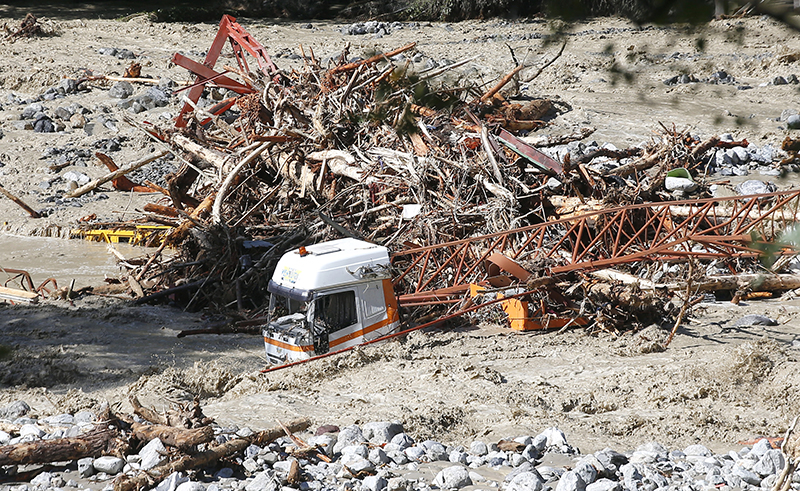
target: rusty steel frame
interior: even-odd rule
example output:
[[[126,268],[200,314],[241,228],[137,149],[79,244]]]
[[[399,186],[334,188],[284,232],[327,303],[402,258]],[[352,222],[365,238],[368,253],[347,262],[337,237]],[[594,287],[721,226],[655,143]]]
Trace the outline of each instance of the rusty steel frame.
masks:
[[[24,270],[7,268],[0,266],[0,273],[5,273],[7,277],[3,284],[4,287],[8,287],[10,283],[16,282],[20,285],[22,290],[38,293],[41,296],[49,294],[58,289],[57,283],[54,278],[49,278],[43,281],[38,288],[34,287],[32,279],[28,271]],[[47,286],[52,284],[52,290]]]
[[[245,73],[249,72],[249,67],[245,56],[245,52],[250,54],[256,61],[261,71],[268,77],[277,74],[279,70],[273,62],[262,45],[229,15],[223,15],[218,31],[202,64],[178,53],[173,54],[172,62],[194,73],[196,78],[185,96],[191,103],[185,102],[180,112],[176,118],[176,128],[185,127],[188,123],[185,115],[194,109],[192,104],[196,104],[207,84],[213,81],[217,86],[231,90],[239,94],[249,94],[256,91],[248,85],[238,82],[214,70],[214,66],[219,58],[226,41],[229,41],[240,70]]]
[[[471,283],[486,281],[498,285],[525,285],[523,264],[529,261],[548,261],[547,275],[555,276],[577,270],[595,270],[638,261],[654,261],[698,259],[758,258],[765,244],[772,243],[786,230],[799,221],[800,190],[757,195],[650,203],[618,207],[571,216],[512,230],[425,247],[415,247],[393,254],[392,262],[398,273],[393,282],[401,305],[428,305],[459,302]],[[784,245],[778,254],[798,253],[794,248]]]

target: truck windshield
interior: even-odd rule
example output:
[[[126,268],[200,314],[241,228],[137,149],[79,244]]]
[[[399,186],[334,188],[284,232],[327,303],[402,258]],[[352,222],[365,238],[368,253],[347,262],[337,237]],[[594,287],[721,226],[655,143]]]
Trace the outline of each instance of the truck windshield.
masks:
[[[310,302],[299,301],[273,293],[270,298],[270,302],[268,314],[268,323],[276,323],[280,324],[297,320],[301,320],[305,318]]]

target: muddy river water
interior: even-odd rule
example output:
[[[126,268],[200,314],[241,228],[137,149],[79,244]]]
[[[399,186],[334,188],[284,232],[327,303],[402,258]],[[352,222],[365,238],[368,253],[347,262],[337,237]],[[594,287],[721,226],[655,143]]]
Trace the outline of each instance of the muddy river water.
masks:
[[[32,237],[0,234],[0,267],[28,271],[36,287],[49,278],[55,278],[59,286],[67,286],[74,279],[76,288],[100,284],[105,277],[117,277],[120,271],[116,258],[108,250],[108,244],[79,240],[70,240],[46,237]],[[126,257],[136,257],[146,254],[147,249],[120,243],[113,246]],[[0,276],[4,282],[8,278]]]

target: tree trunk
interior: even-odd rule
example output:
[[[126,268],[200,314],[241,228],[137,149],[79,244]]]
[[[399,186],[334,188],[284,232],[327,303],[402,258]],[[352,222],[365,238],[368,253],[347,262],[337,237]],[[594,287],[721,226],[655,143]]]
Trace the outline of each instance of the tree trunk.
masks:
[[[80,437],[49,440],[41,440],[13,445],[9,445],[0,447],[0,466],[20,464],[37,464],[75,460],[87,457],[98,457],[113,451],[117,446],[116,439],[118,435],[117,430],[96,430]]]

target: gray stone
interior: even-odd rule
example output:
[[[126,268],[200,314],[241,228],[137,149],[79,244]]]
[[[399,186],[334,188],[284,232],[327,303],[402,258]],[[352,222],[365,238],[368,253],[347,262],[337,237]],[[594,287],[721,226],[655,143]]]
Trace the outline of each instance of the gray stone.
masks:
[[[787,85],[788,83],[786,79],[782,76],[777,76],[772,80],[773,85]]]
[[[51,486],[51,482],[55,476],[53,473],[47,472],[43,472],[36,476],[29,482],[34,485],[40,485],[46,487]]]
[[[76,171],[69,171],[64,174],[60,177],[65,181],[75,181],[79,186],[83,186],[92,180],[86,175]]]
[[[78,473],[81,478],[87,478],[95,473],[95,469],[93,466],[93,460],[95,460],[90,457],[78,459],[77,463]]]
[[[623,479],[625,488],[632,489],[638,489],[638,483],[642,483],[641,482],[644,476],[639,470],[636,464],[628,463],[621,466],[619,470],[622,474]]]
[[[310,437],[308,440],[309,445],[315,446],[320,449],[326,454],[330,457],[333,456],[334,452],[333,450],[337,439],[337,435],[330,433],[326,433],[321,435]]]
[[[115,84],[110,88],[108,93],[109,97],[120,99],[124,99],[130,97],[133,93],[133,86],[129,82],[125,81],[120,81]]]
[[[56,131],[56,127],[52,120],[48,117],[43,115],[34,122],[33,128],[34,132],[39,133],[52,133]]]
[[[748,453],[748,456],[753,456],[757,459],[766,454],[766,453],[773,448],[766,438],[762,438],[756,443]],[[771,325],[778,325],[776,324],[768,324]]]
[[[529,462],[523,462],[520,466],[516,467],[513,471],[506,475],[504,479],[505,482],[510,482],[518,475],[525,473],[531,473],[535,474],[538,479],[544,482],[545,480],[539,473],[533,464]]]
[[[176,491],[177,487],[181,484],[188,481],[190,479],[181,472],[175,472],[171,474],[155,488],[155,491]]]
[[[340,452],[343,457],[349,455],[356,455],[363,458],[368,458],[369,450],[367,445],[361,445],[352,445],[342,448],[341,452]]]
[[[148,470],[162,463],[166,460],[167,451],[160,439],[155,438],[142,448],[138,455],[140,456],[141,460],[140,466],[142,470]]]
[[[202,483],[194,481],[187,481],[177,486],[176,491],[205,491],[205,487]]]
[[[541,453],[536,448],[533,444],[528,444],[522,452],[521,456],[527,460],[535,460],[541,458]]]
[[[8,444],[11,439],[11,435],[4,431],[0,430],[0,445],[4,445]]]
[[[367,459],[358,455],[352,454],[347,455],[343,455],[340,461],[341,464],[356,473],[363,472],[371,472],[375,470],[375,465]]]
[[[561,476],[555,489],[555,491],[585,491],[586,484],[580,476],[580,475],[573,471],[567,471]]]
[[[762,181],[756,180],[748,180],[738,184],[735,188],[736,192],[741,195],[762,194],[772,192],[775,190],[775,187],[768,184]]]
[[[622,491],[622,487],[619,482],[613,481],[607,478],[602,478],[586,486],[586,491]]]
[[[593,483],[597,478],[598,474],[597,470],[589,463],[585,461],[582,461],[577,464],[573,470],[577,474],[578,474],[583,481],[587,485]]]
[[[411,461],[421,461],[426,454],[425,450],[417,446],[411,446],[413,447],[405,448],[404,452],[407,458]]]
[[[784,457],[781,451],[776,449],[771,449],[766,452],[753,467],[752,471],[763,477],[770,475],[777,474],[784,469],[785,462]]]
[[[380,447],[370,449],[367,457],[370,461],[376,465],[382,465],[390,463],[392,460],[388,456],[385,451]]]
[[[551,427],[542,432],[541,435],[544,435],[546,439],[546,447],[563,447],[567,445],[566,437],[563,432],[559,429],[555,427]]]
[[[800,129],[800,115],[795,114],[790,116],[786,119],[787,127],[789,129]]]
[[[360,427],[356,425],[351,425],[341,429],[338,435],[336,444],[334,446],[334,453],[340,453],[342,448],[351,445],[364,443],[368,442],[364,436]]]
[[[94,460],[92,464],[95,470],[99,472],[103,472],[110,475],[115,475],[122,471],[125,464],[124,460],[120,458],[111,456],[103,456]]]
[[[244,454],[245,458],[254,458],[260,453],[262,449],[257,445],[251,444],[245,449]]]
[[[401,423],[395,422],[371,422],[363,425],[362,433],[368,441],[374,444],[383,444],[391,442],[394,437],[395,436],[403,432],[403,427]]]
[[[567,471],[561,468],[557,468],[545,465],[543,465],[536,468],[535,470],[541,475],[541,479],[545,482],[553,481],[560,478],[563,473]]]
[[[458,463],[466,465],[467,461],[468,454],[465,452],[457,450],[452,450],[448,456],[448,460],[453,463]]]
[[[77,91],[78,84],[76,80],[67,78],[61,80],[59,84],[59,88],[63,89],[66,94],[71,94]]]
[[[449,456],[448,455],[446,447],[442,444],[438,442],[432,440],[428,440],[419,445],[425,449],[426,455],[431,461],[447,461]]]
[[[218,479],[225,479],[233,477],[234,473],[233,469],[229,467],[224,467],[218,471],[214,474],[214,477]]]
[[[551,190],[555,191],[561,188],[562,186],[562,182],[554,177],[550,177],[546,182],[545,185]]]
[[[46,107],[40,103],[36,102],[38,103],[33,103],[27,106],[23,111],[19,119],[33,119],[38,114],[43,113],[46,109]]]
[[[695,445],[690,445],[685,448],[683,452],[686,456],[703,457],[708,457],[713,456],[711,452],[708,448],[703,445],[697,444],[693,444]]]
[[[488,449],[487,445],[483,442],[479,441],[473,441],[470,446],[469,453],[479,456],[484,456],[488,453]]]
[[[294,462],[297,460],[293,458],[276,462],[273,464],[273,468],[275,471],[284,475],[288,475]],[[344,458],[347,456],[343,456],[343,460]]]
[[[135,59],[136,55],[130,50],[126,49],[120,49],[116,50],[115,56],[120,59]]]
[[[245,491],[277,491],[279,488],[278,484],[270,471],[264,471],[255,475],[252,481],[246,484],[244,488]]]
[[[53,111],[54,116],[65,121],[70,119],[73,115],[73,114],[68,108],[61,106],[60,106]]]
[[[388,482],[385,478],[378,476],[367,476],[362,482],[362,489],[365,491],[382,491],[387,488]]]
[[[732,327],[742,327],[759,325],[766,326],[775,326],[779,323],[775,320],[765,316],[757,314],[749,314],[735,321],[732,325]]]
[[[158,107],[163,107],[168,105],[170,101],[169,94],[160,88],[158,87],[150,87],[145,93],[137,97],[136,100],[144,107],[148,110],[154,109]]]
[[[738,465],[735,465],[732,470],[732,475],[739,477],[743,481],[747,483],[755,486],[759,486],[761,482],[762,478],[755,473]]]
[[[405,433],[399,433],[392,438],[390,443],[397,445],[401,448],[405,449],[414,445],[414,440],[409,436]]]
[[[408,464],[409,460],[405,453],[400,450],[392,450],[385,453],[395,464],[400,465]]]
[[[32,424],[24,424],[19,428],[19,433],[20,437],[24,437],[31,436],[35,438],[42,438],[45,434],[44,430],[41,429],[38,425]]]
[[[515,475],[505,488],[506,491],[539,491],[543,489],[544,483],[538,473],[530,472],[525,472]]]
[[[543,452],[547,445],[548,439],[547,435],[543,434],[535,436],[531,444],[541,453]]]
[[[253,474],[257,472],[261,469],[261,465],[253,458],[247,458],[242,462],[242,466],[247,473]]]
[[[665,178],[664,184],[666,189],[670,191],[681,191],[686,193],[690,193],[696,190],[698,186],[695,182],[690,179],[681,177],[669,177],[669,176]]]
[[[468,470],[461,466],[452,466],[441,470],[434,479],[433,483],[441,489],[459,489],[466,486],[472,485],[472,480],[470,479]]]

